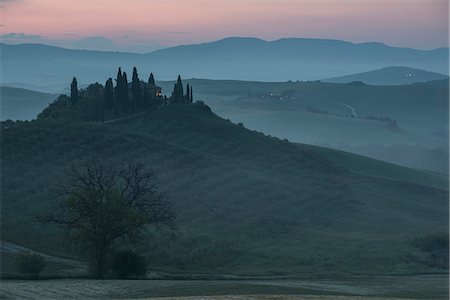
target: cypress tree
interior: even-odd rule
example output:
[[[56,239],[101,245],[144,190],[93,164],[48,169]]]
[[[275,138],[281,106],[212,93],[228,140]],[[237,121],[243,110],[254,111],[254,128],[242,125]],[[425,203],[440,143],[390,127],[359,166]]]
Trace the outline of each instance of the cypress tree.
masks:
[[[178,78],[176,84],[174,85],[173,98],[173,102],[178,103],[183,102],[184,93],[183,88],[183,87],[180,75],[178,75]]]
[[[126,72],[123,72],[121,80],[121,97],[123,112],[127,114],[129,111],[130,107],[128,83],[127,76]]]
[[[138,107],[140,110],[142,107],[142,94],[140,82],[137,71],[136,67],[134,67],[133,70],[131,88],[132,99],[131,108],[133,111],[137,111]]]
[[[73,105],[77,103],[79,99],[77,83],[77,80],[74,76],[71,85],[71,104]]]
[[[123,102],[122,97],[123,93],[122,88],[123,90],[122,83],[122,72],[120,67],[119,67],[116,80],[115,96],[114,103],[114,110],[116,119],[118,116],[119,118],[119,109],[120,109]]]
[[[193,94],[192,85],[190,88],[190,103],[193,103]]]
[[[155,80],[153,74],[154,73],[151,73],[148,81],[149,84],[155,86],[156,84],[155,85]]]
[[[189,83],[187,83],[186,92],[186,94],[184,98],[186,103],[189,103],[190,101],[190,87]]]
[[[105,108],[109,111],[111,111],[113,108],[114,110],[114,94],[113,83],[112,78],[110,78],[106,81],[105,85],[104,98]]]

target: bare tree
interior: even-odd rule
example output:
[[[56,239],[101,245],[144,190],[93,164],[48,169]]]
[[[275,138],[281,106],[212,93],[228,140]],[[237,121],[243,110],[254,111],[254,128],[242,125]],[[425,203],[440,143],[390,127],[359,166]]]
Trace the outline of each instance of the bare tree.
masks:
[[[106,259],[113,242],[120,237],[127,237],[131,240],[136,239],[142,232],[146,225],[160,223],[173,226],[174,214],[171,204],[167,200],[165,195],[156,190],[154,174],[140,163],[129,163],[124,166],[114,167],[98,162],[94,163],[88,162],[81,168],[72,168],[67,172],[68,180],[57,187],[60,209],[58,213],[42,218],[45,222],[54,223],[66,228],[72,233],[71,237],[86,247],[91,260],[93,271],[96,277],[100,278],[104,276],[106,271]]]

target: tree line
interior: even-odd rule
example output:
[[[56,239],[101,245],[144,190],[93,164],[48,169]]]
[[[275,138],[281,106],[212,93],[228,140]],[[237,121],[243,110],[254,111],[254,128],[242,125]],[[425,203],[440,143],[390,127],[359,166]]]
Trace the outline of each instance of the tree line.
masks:
[[[131,82],[128,81],[127,73],[122,71],[119,66],[115,82],[115,86],[112,78],[107,79],[104,86],[98,83],[92,84],[85,90],[79,90],[78,85],[77,78],[74,76],[71,85],[70,105],[77,106],[82,98],[94,98],[96,101],[95,109],[96,121],[102,122],[106,120],[114,119],[142,112],[156,109],[162,106],[166,106],[172,103],[193,103],[193,89],[188,83],[185,91],[179,74],[170,97],[163,96],[161,87],[156,85],[153,73],[152,72],[146,82],[141,80],[136,67],[133,68]]]

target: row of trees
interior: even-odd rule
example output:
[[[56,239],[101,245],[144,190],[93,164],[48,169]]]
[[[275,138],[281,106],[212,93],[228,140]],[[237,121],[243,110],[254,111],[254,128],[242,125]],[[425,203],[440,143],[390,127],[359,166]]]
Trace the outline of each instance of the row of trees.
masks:
[[[177,81],[174,86],[174,88],[171,99],[173,103],[192,103],[193,101],[193,94],[192,87],[189,86],[189,83],[187,84],[186,93],[185,95],[184,92],[182,81],[180,75],[178,75],[178,77]]]
[[[162,96],[161,89],[155,83],[154,75],[151,73],[147,82],[141,81],[136,67],[134,66],[132,76],[131,83],[128,82],[127,74],[119,68],[115,81],[116,83],[114,87],[113,79],[109,77],[104,86],[96,83],[95,93],[97,121],[103,121],[106,119],[112,119],[136,113],[150,110],[173,103],[193,103],[193,93],[192,88],[187,83],[186,92],[185,94],[180,74],[174,86],[173,92],[170,98],[166,96]],[[88,98],[93,95],[86,95],[86,91],[90,91],[94,90],[91,84],[85,92],[79,93],[77,79],[74,77],[72,81],[70,103],[74,106],[78,104],[82,97]],[[98,97],[98,92],[104,96]]]

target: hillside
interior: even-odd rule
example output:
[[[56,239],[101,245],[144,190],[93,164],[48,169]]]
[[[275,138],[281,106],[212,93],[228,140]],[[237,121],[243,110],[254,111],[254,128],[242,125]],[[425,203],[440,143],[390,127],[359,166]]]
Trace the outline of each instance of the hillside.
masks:
[[[57,97],[54,94],[44,93],[18,88],[0,86],[0,119],[5,120],[9,119],[14,120],[30,120],[36,117],[39,112],[52,101]]]
[[[246,127],[295,142],[312,144],[335,148],[410,167],[430,170],[448,174],[448,79],[400,86],[379,86],[314,82],[258,82],[223,80],[192,79],[187,81],[194,89],[196,98],[205,101],[219,115],[236,123],[242,122]],[[35,118],[38,112],[48,104],[48,95],[38,102],[39,97],[31,96],[21,96],[24,90],[3,88],[6,92],[2,93],[2,103],[7,103],[8,111],[14,111],[16,118],[22,120]],[[157,81],[165,94],[173,90],[174,81]],[[357,114],[358,118],[352,118],[346,105],[351,106]],[[398,128],[389,126],[389,119],[394,120]],[[29,113],[31,106],[34,114]]]
[[[338,77],[321,80],[325,82],[342,83],[347,83],[360,81],[372,85],[401,85],[438,80],[442,80],[449,77],[446,75],[408,67],[386,67],[384,68],[361,73]]]
[[[51,185],[64,178],[64,169],[87,159],[100,159],[114,163],[138,159],[155,170],[162,190],[166,192],[175,206],[179,231],[175,232],[161,228],[152,230],[146,234],[148,241],[140,246],[152,268],[190,272],[246,274],[355,273],[408,273],[443,272],[448,266],[447,252],[435,241],[448,234],[448,178],[401,167],[327,149],[290,143],[249,130],[218,117],[202,104],[188,105],[175,104],[131,119],[106,124],[70,122],[40,117],[37,121],[3,124],[1,139],[2,172],[1,183],[2,214],[1,221],[2,239],[51,253],[64,253],[62,233],[55,229],[35,222],[35,216],[55,209]]]
[[[252,82],[244,81],[195,79],[187,81],[193,86],[198,99],[204,100],[216,113],[237,123],[242,122],[246,127],[295,142],[321,145],[335,148],[415,168],[428,169],[446,174],[448,170],[448,79],[400,86],[375,86],[360,84],[342,84],[319,82]],[[397,127],[390,126],[389,119],[396,121]],[[354,119],[348,107],[352,108],[357,115]],[[160,82],[163,89],[169,88],[169,84]]]
[[[398,122],[401,127],[419,134],[432,135],[433,131],[443,130],[448,127],[448,79],[402,86],[378,86],[320,82],[316,81],[296,82],[263,82],[228,80],[191,79],[186,81],[194,88],[198,98],[208,102],[212,106],[228,107],[229,109],[274,111],[290,111],[305,110],[308,106],[327,112],[329,116],[340,116],[347,117],[351,115],[346,107],[341,104],[346,104],[354,108],[358,117],[390,117]],[[157,83],[166,91],[173,85],[173,81]]]
[[[268,41],[252,38],[227,38],[222,40],[195,45],[178,46],[144,54],[79,50],[71,50],[39,44],[30,44],[14,45],[0,44],[3,60],[3,68],[2,84],[10,82],[20,82],[37,85],[53,85],[68,82],[75,75],[82,83],[99,81],[114,73],[117,65],[127,69],[137,66],[144,70],[151,70],[165,80],[175,77],[183,69],[183,77],[221,79],[232,78],[244,80],[271,81],[298,80],[313,80],[334,77],[376,69],[389,65],[401,65],[448,74],[448,49],[421,50],[392,47],[379,43],[365,43],[357,44],[338,40],[308,39],[297,38]]]
[[[359,117],[390,117],[398,122],[402,129],[414,132],[420,135],[433,136],[434,132],[445,130],[448,126],[448,80],[442,80],[404,86],[376,86],[343,84],[319,82],[260,82],[228,80],[190,79],[185,81],[195,88],[196,98],[204,101],[223,117],[229,118],[234,116],[230,113],[222,113],[222,110],[231,110],[241,113],[260,110],[269,113],[302,111],[308,113],[312,112],[306,110],[308,106],[328,112],[328,116],[321,117],[349,117],[349,111],[342,103],[348,104],[355,109]],[[16,88],[2,87],[2,102],[18,104],[16,97],[29,101],[34,98],[33,91]],[[170,93],[173,88],[174,81],[156,81],[165,93]],[[49,101],[42,101],[35,115],[47,106]],[[16,111],[27,107],[20,102],[20,107],[15,107]],[[300,142],[311,142],[310,137],[306,140],[296,140]],[[244,118],[236,122],[247,122]],[[320,134],[312,134],[316,137],[323,136]],[[65,85],[67,91],[70,80]],[[329,140],[329,136],[324,136],[325,140]],[[288,97],[282,94],[289,92]],[[50,98],[55,96],[46,94]],[[84,89],[87,85],[81,85]],[[337,137],[334,133],[332,137]],[[270,131],[265,133],[272,134]]]

